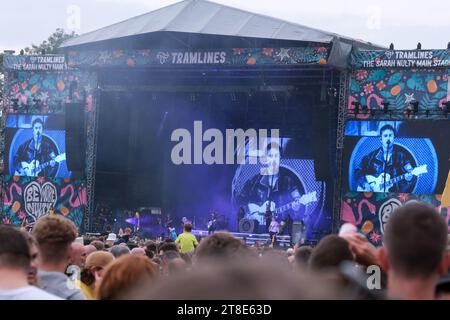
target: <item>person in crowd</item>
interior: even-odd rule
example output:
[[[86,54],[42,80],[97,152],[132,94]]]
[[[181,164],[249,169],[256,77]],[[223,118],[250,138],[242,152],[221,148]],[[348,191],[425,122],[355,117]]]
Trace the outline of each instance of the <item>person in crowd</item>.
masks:
[[[251,252],[250,251],[241,240],[238,239],[229,233],[225,232],[217,232],[203,239],[202,240],[196,250],[194,257],[194,263],[197,262],[197,263],[206,260],[219,260],[223,259],[230,260],[236,258],[244,258],[249,256]]]
[[[105,242],[106,245],[110,245],[108,246],[111,247],[117,242],[117,235],[114,233],[109,233]]]
[[[77,230],[75,224],[70,220],[60,215],[55,215],[51,216],[45,216],[37,221],[33,229],[33,233],[38,244],[38,248],[40,255],[40,260],[38,274],[38,280],[42,288],[46,291],[64,299],[75,300],[85,300],[84,296],[76,286],[76,279],[73,278],[72,285],[68,285],[68,278],[65,274],[66,269],[70,262],[72,254],[72,243],[75,239],[77,235]]]
[[[125,228],[123,233],[118,241],[120,243],[127,243],[129,242],[132,235],[132,229],[128,227],[126,228]]]
[[[97,298],[100,300],[111,300],[124,299],[140,284],[144,282],[147,284],[156,280],[159,274],[157,266],[144,256],[126,255],[117,259],[106,268],[101,282],[97,292]]]
[[[295,263],[298,267],[302,268],[306,268],[309,264],[309,260],[314,249],[310,246],[302,246],[300,247],[295,249]]]
[[[34,286],[39,287],[38,281],[37,278],[38,264],[39,258],[39,253],[36,240],[35,239],[29,232],[22,232],[26,238],[27,239],[30,250],[30,257],[31,259],[30,264],[30,268],[28,274],[28,282],[29,284]]]
[[[104,269],[111,263],[114,261],[114,257],[111,253],[103,251],[97,251],[92,253],[87,257],[85,265],[81,273],[81,282],[80,287],[83,293],[87,299],[91,300],[95,299],[95,293],[99,286],[104,273]]]
[[[317,271],[325,271],[329,269],[334,269],[338,268],[341,263],[345,261],[353,261],[354,257],[350,249],[349,244],[346,240],[341,237],[337,235],[329,235],[324,237],[314,249],[310,257],[309,264],[310,269]]]
[[[441,275],[448,273],[449,263],[449,257],[446,251],[448,227],[445,221],[434,208],[427,204],[413,201],[395,210],[386,225],[384,236],[384,245],[379,251],[379,262],[388,275],[388,296],[397,299],[434,299],[436,286]]]
[[[31,265],[31,261],[30,248],[27,239],[23,233],[13,226],[0,225],[0,300],[29,300],[33,299],[46,300],[59,300],[60,298],[56,296],[29,284],[29,276]]]
[[[144,244],[145,249],[146,253],[147,256],[151,259],[153,259],[155,256],[157,252],[157,246],[156,242],[152,241],[146,241]]]
[[[262,263],[256,259],[246,260],[243,256],[242,259],[229,259],[226,264],[221,261],[208,260],[192,269],[188,276],[184,273],[176,273],[167,278],[161,277],[158,282],[142,283],[126,297],[127,299],[172,300],[267,300],[290,299],[325,299],[352,298],[351,294],[333,283],[323,280],[315,275],[303,274],[293,274],[276,263]]]
[[[125,245],[114,245],[110,250],[111,253],[116,259],[124,255],[130,254],[130,252],[129,248]]]
[[[176,251],[171,250],[164,252],[161,256],[161,261],[160,268],[161,274],[168,276],[174,273],[185,271],[187,266],[186,267],[186,262],[182,259],[180,253]]]
[[[438,282],[436,286],[436,296],[439,300],[440,299],[450,300],[450,270],[449,270],[443,275],[442,275]],[[447,256],[450,256],[450,235],[448,235],[447,247],[446,252],[447,250]]]
[[[85,244],[84,249],[85,249],[86,257],[91,253],[97,251],[97,248],[94,246],[90,244],[86,245]]]
[[[71,245],[71,255],[69,264],[78,266],[81,270],[84,266],[84,265],[86,258],[86,254],[85,250],[84,245],[79,243],[80,242],[73,242]]]
[[[99,251],[103,251],[105,249],[105,245],[102,241],[98,240],[95,240],[90,243],[90,244],[94,246]]]
[[[135,248],[133,248],[130,253],[131,253],[131,255],[143,256],[147,256],[146,255],[145,249],[137,247]]]
[[[184,232],[178,236],[175,242],[180,245],[180,252],[182,253],[186,253],[194,251],[195,249],[199,244],[195,236],[191,233],[192,229],[192,224],[188,223],[187,223],[183,225],[184,231]]]
[[[171,242],[167,241],[165,241],[159,245],[158,249],[159,251],[159,255],[162,256],[165,252],[170,251],[174,251],[178,252],[179,251],[178,247],[176,243],[172,241]]]

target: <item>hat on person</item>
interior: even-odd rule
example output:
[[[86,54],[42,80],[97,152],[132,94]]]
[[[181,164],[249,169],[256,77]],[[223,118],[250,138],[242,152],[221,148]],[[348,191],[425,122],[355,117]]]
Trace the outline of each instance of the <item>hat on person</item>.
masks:
[[[116,241],[117,239],[117,237],[115,233],[109,233],[107,238],[106,241]]]
[[[114,256],[109,252],[105,251],[95,251],[88,255],[86,259],[85,266],[87,268],[96,267],[100,267],[104,268],[110,263],[114,260]]]

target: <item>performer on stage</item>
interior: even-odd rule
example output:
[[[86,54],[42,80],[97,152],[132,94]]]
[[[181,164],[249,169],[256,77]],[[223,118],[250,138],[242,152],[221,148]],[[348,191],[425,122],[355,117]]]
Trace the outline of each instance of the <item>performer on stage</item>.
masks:
[[[269,232],[271,243],[271,247],[275,246],[276,245],[277,237],[280,231],[280,225],[274,216],[272,219],[269,228]]]
[[[211,214],[210,220],[208,222],[207,226],[208,230],[208,234],[211,234],[218,230],[218,222],[219,216],[218,212],[214,211]]]
[[[257,220],[261,226],[265,226],[266,233],[272,218],[272,214],[267,212],[275,208],[289,204],[292,204],[285,211],[281,213],[280,218],[289,213],[297,218],[302,218],[305,209],[295,200],[300,200],[302,194],[304,194],[304,189],[296,175],[290,170],[280,166],[281,149],[279,143],[273,142],[267,145],[266,150],[267,160],[266,171],[255,176],[245,184],[242,190],[237,196],[237,200],[239,204],[247,207],[247,218]]]
[[[371,192],[395,192],[408,193],[412,192],[417,180],[417,178],[411,174],[415,163],[410,154],[403,148],[393,143],[396,134],[394,128],[390,125],[385,125],[380,130],[380,137],[381,147],[365,156],[357,168],[355,174],[358,185],[358,191]],[[404,177],[397,182],[390,185],[388,180],[398,177],[404,175]]]
[[[14,175],[25,176],[40,176],[55,177],[58,167],[57,161],[55,161],[58,154],[58,151],[56,147],[47,136],[43,135],[43,122],[40,118],[36,118],[32,123],[32,130],[33,134],[32,138],[23,143],[19,148],[13,160],[14,171]]]

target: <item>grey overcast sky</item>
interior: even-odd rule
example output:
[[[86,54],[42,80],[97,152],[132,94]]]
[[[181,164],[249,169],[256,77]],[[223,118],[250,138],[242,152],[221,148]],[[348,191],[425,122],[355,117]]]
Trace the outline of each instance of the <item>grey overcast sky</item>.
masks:
[[[393,41],[397,49],[414,49],[417,43],[421,41],[423,49],[433,49],[446,48],[450,38],[450,1],[437,0],[316,0],[213,0],[215,2],[321,29],[387,46]],[[44,40],[57,28],[74,29],[79,35],[180,1],[178,0],[0,0],[1,15],[0,24],[0,50],[11,49],[19,50],[33,43],[39,43]]]

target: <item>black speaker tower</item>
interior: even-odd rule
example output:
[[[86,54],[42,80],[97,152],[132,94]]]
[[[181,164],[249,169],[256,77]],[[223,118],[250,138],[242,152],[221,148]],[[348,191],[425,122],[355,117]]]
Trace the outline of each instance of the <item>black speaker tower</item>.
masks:
[[[85,159],[86,134],[85,121],[85,115],[83,103],[67,103],[65,106],[65,122],[66,130],[65,134],[66,154],[66,159],[68,170],[72,172],[74,177],[83,176],[86,162]]]

